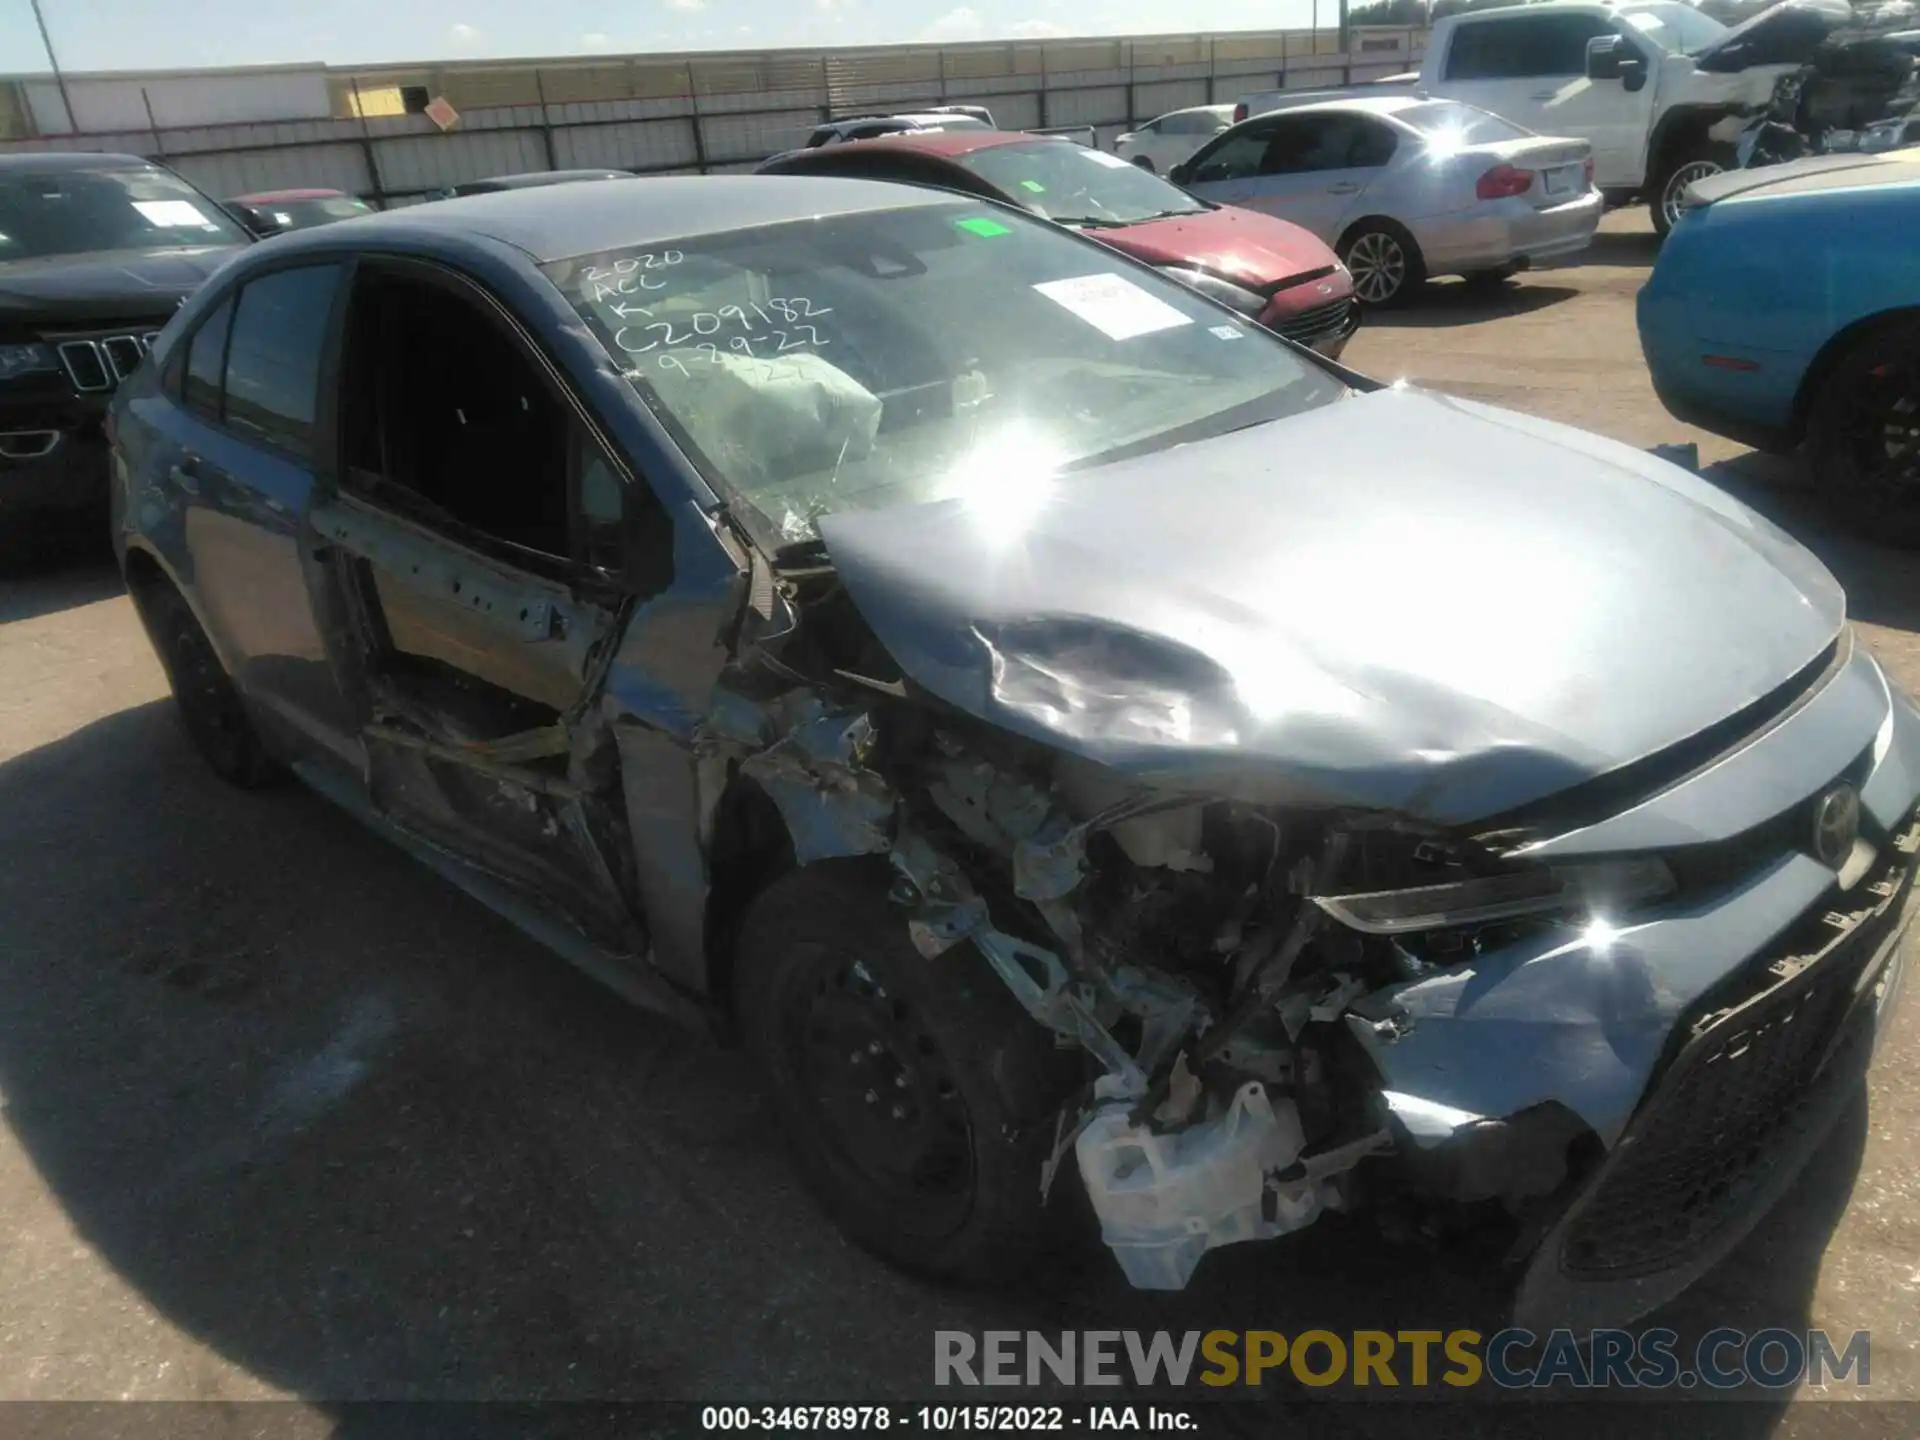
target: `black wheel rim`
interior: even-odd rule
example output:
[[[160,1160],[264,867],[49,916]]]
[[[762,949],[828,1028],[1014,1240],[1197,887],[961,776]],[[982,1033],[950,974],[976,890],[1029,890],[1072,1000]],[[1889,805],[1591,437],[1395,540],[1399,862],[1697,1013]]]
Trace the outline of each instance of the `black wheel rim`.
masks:
[[[1867,365],[1839,385],[1829,430],[1842,482],[1874,502],[1910,507],[1920,500],[1920,360],[1898,359]]]
[[[843,1168],[917,1233],[947,1233],[963,1220],[973,1199],[974,1175],[972,1134],[964,1099],[947,1061],[911,1003],[887,990],[864,962],[828,962],[789,1026],[789,1043],[801,1094],[813,1104],[828,1145]]]

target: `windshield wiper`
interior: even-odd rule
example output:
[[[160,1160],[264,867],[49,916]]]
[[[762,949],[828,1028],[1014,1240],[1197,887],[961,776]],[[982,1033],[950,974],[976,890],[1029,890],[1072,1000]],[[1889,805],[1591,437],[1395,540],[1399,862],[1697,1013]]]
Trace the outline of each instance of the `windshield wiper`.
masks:
[[[1138,217],[1135,223],[1166,218],[1175,218],[1205,213],[1202,207],[1194,206],[1181,208],[1163,210]]]
[[[1093,217],[1055,217],[1050,217],[1057,224],[1079,228],[1103,229],[1108,228],[1122,228],[1135,222]]]

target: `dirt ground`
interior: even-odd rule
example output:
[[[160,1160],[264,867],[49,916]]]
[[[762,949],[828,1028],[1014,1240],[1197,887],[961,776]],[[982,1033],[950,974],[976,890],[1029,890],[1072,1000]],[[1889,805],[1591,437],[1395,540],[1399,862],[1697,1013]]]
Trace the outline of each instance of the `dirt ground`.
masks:
[[[0,1400],[309,1398],[321,1434],[333,1403],[358,1399],[870,1400],[926,1389],[936,1329],[1452,1328],[1486,1323],[1494,1302],[1480,1276],[1334,1220],[1286,1243],[1217,1254],[1182,1295],[1135,1295],[1099,1249],[1060,1257],[1023,1292],[995,1297],[944,1292],[900,1277],[847,1246],[799,1189],[740,1057],[617,1004],[489,914],[300,789],[250,797],[220,786],[191,755],[164,703],[163,677],[103,556],[51,556],[0,583],[0,1088]],[[1848,584],[1863,633],[1904,684],[1920,690],[1920,560],[1831,534],[1813,503],[1771,483],[1783,472],[1671,421],[1651,394],[1633,329],[1632,302],[1655,253],[1642,213],[1611,216],[1586,263],[1524,277],[1491,302],[1439,284],[1425,305],[1367,326],[1346,357],[1354,366],[1579,424],[1639,445],[1697,439],[1715,477],[1802,534]],[[1664,1317],[1686,1334],[1719,1325],[1872,1331],[1873,1396],[1920,1399],[1920,1003],[1913,997],[1870,1086],[1782,1206],[1734,1256]],[[1714,1429],[1832,1435],[1914,1433],[1914,1411],[1775,1402],[1715,1406]],[[1381,1406],[1326,1403],[1315,1429],[1374,1434]]]

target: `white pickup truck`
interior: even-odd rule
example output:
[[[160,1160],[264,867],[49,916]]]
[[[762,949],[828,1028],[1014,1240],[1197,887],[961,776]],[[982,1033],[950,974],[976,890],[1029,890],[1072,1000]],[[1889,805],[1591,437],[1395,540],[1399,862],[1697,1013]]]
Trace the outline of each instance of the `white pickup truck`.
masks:
[[[1413,88],[1424,95],[1470,103],[1541,135],[1586,139],[1593,147],[1597,183],[1614,204],[1644,198],[1662,237],[1678,217],[1682,196],[1691,182],[1734,165],[1734,141],[1748,121],[1768,108],[1780,79],[1797,74],[1830,32],[1851,22],[1852,10],[1841,0],[1787,0],[1730,29],[1680,0],[1546,0],[1458,14],[1437,21]],[[1236,119],[1352,93],[1379,93],[1379,84],[1340,91],[1276,90],[1241,97]]]

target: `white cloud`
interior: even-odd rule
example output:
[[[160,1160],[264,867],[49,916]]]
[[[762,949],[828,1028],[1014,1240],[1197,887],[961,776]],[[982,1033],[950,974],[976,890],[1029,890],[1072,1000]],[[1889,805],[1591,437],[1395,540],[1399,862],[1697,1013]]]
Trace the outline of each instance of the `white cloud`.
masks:
[[[1042,39],[1063,37],[1072,33],[1067,27],[1050,21],[1037,19],[1018,22],[1010,27],[1010,33],[1015,39]]]
[[[665,0],[670,9],[689,12],[705,9],[706,0]]]
[[[919,38],[926,41],[962,41],[982,38],[985,32],[985,24],[979,12],[970,7],[963,6],[951,10],[922,28]]]
[[[853,8],[855,0],[815,0],[815,9],[822,14],[843,14]]]
[[[454,23],[449,30],[449,41],[456,49],[467,49],[478,45],[483,39],[482,32],[472,25],[461,23]]]
[[[582,34],[578,40],[582,49],[593,51],[605,51],[611,49],[613,45],[612,37],[605,32],[594,31]]]

